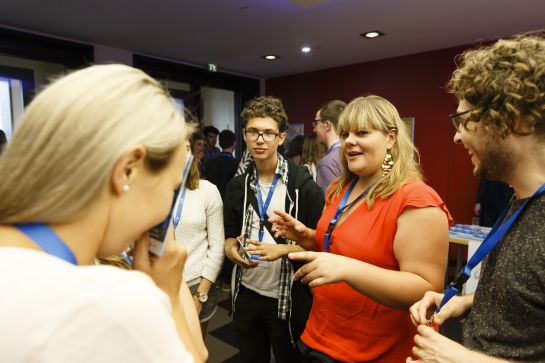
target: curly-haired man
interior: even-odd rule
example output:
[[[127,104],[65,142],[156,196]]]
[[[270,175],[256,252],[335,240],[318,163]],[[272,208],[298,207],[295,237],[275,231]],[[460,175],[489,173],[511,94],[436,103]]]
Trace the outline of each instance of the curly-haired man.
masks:
[[[454,73],[448,86],[459,100],[458,112],[450,116],[456,130],[454,141],[467,149],[474,167],[473,172],[477,177],[509,183],[515,191],[515,197],[506,213],[498,222],[508,230],[502,234],[502,228],[490,233],[500,239],[483,261],[479,284],[474,295],[453,297],[432,320],[441,325],[446,319],[467,317],[464,326],[463,346],[449,340],[424,325],[419,326],[413,350],[420,362],[502,362],[506,361],[545,362],[545,193],[545,57],[545,38],[541,35],[527,35],[499,41],[491,46],[465,52],[460,66]],[[436,307],[443,298],[442,294],[427,292],[423,299],[411,307],[411,316],[415,324],[426,323],[428,309]]]

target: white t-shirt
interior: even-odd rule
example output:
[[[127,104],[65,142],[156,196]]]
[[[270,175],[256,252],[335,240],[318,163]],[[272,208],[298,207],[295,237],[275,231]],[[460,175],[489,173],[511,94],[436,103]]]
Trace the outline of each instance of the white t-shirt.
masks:
[[[76,267],[62,260],[39,251],[10,247],[0,247],[0,362],[76,362],[80,363],[115,362],[162,362],[194,362],[180,340],[170,312],[171,307],[167,297],[146,274],[135,271],[125,271],[109,266],[88,266]]]
[[[281,258],[271,262],[266,261],[260,262],[258,267],[243,270],[242,279],[241,281],[244,286],[264,296],[275,298],[279,298],[279,283],[281,267]],[[285,202],[287,190],[286,186],[280,178],[277,184],[266,213],[270,217],[274,216],[274,210],[285,211]],[[256,210],[254,212],[250,239],[258,241],[259,221],[259,217]],[[266,184],[260,183],[262,197],[264,204],[272,184]],[[276,244],[274,239],[264,226],[264,232],[263,243]],[[269,219],[266,215],[264,219]]]

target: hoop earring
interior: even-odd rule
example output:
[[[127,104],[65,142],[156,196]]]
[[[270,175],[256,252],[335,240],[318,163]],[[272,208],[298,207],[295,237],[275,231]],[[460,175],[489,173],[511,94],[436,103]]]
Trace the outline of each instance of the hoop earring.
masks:
[[[394,162],[391,155],[389,150],[388,150],[386,155],[382,164],[382,175],[383,177],[389,174],[393,168]]]

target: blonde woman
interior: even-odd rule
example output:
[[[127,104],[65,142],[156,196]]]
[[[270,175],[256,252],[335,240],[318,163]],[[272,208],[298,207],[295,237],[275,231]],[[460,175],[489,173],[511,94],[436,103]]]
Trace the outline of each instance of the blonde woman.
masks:
[[[225,240],[223,222],[223,205],[221,196],[216,186],[208,181],[200,179],[198,158],[193,158],[185,185],[185,191],[182,191],[176,210],[175,219],[176,226],[175,231],[176,238],[188,251],[188,258],[184,270],[184,278],[190,288],[200,320],[203,337],[206,333],[206,328],[209,321],[217,310],[217,290],[214,284],[220,272],[224,256],[224,248]],[[192,149],[188,145],[188,153]]]
[[[301,159],[301,165],[304,165],[309,171],[315,182],[316,180],[317,171],[317,166],[320,160],[325,156],[326,152],[325,146],[321,143],[319,141],[316,135],[314,133],[305,137],[303,144],[303,147]]]
[[[187,129],[166,91],[154,80],[141,71],[123,65],[102,65],[79,70],[55,81],[33,100],[15,132],[10,146],[0,160],[0,289],[3,293],[0,302],[0,361],[5,362],[176,362],[203,362],[207,356],[189,289],[180,282],[187,252],[175,243],[171,232],[161,257],[148,255],[148,230],[165,219],[169,212],[174,192],[180,182],[186,156],[184,141],[187,137]],[[126,249],[135,240],[133,268],[140,271],[126,271],[110,266],[93,266],[95,258],[115,255]]]
[[[300,349],[307,356],[323,355],[344,362],[402,362],[411,353],[412,339],[416,331],[406,310],[428,290],[440,290],[443,286],[448,250],[448,231],[450,215],[443,202],[433,189],[422,182],[414,147],[394,106],[386,100],[377,96],[355,98],[341,114],[337,131],[342,140],[340,157],[345,172],[330,185],[326,198],[326,207],[315,231],[311,230],[284,213],[272,219],[277,233],[298,241],[316,241],[323,252],[305,252],[290,254],[290,259],[307,262],[294,276],[313,288],[313,305],[305,330],[301,337]]]

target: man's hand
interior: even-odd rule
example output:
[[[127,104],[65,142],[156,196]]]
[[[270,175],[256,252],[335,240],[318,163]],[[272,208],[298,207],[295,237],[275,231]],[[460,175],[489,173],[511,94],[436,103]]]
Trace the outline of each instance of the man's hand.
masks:
[[[274,261],[284,256],[287,256],[288,252],[287,246],[283,244],[269,244],[260,242],[253,240],[247,240],[248,245],[245,250],[252,255],[258,255],[261,261]]]
[[[236,264],[241,267],[247,269],[254,268],[258,266],[257,262],[247,260],[241,256],[241,248],[242,248],[237,240],[238,236],[237,238],[227,238],[225,245],[225,253],[227,257]]]
[[[412,349],[412,353],[419,359],[415,360],[410,357],[406,358],[407,363],[413,362],[426,363],[466,363],[470,361],[463,357],[465,357],[471,352],[461,345],[443,336],[431,328],[424,325],[418,325],[417,334],[414,338],[415,345]]]

